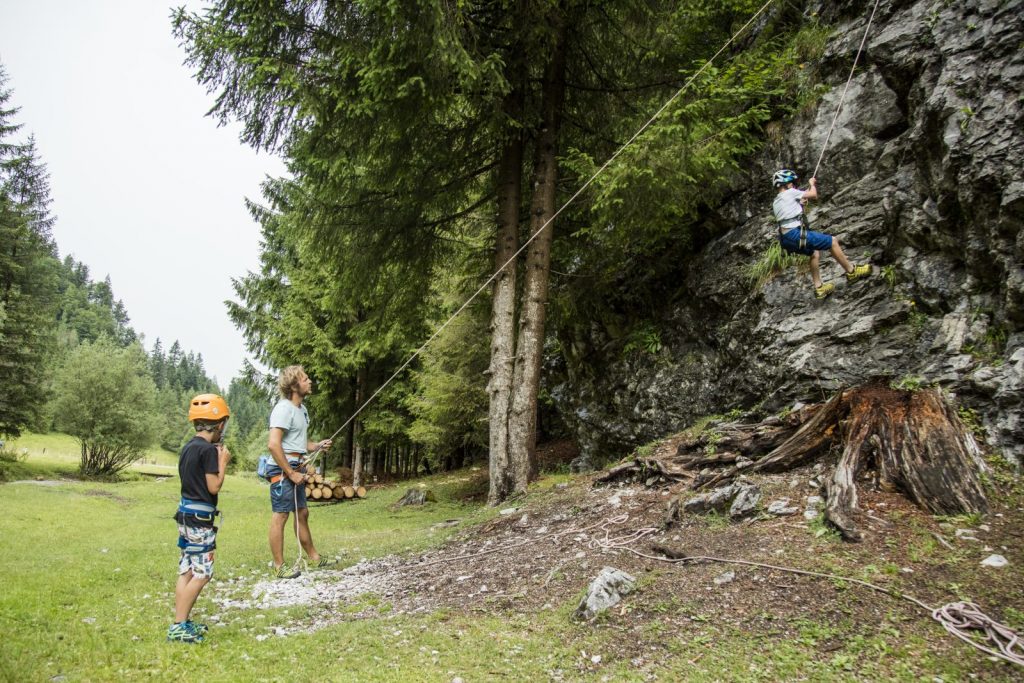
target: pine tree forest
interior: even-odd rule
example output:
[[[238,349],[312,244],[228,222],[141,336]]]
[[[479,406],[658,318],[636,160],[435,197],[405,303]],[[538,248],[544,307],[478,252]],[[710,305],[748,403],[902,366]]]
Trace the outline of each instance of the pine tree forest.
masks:
[[[630,338],[642,336],[647,309],[677,272],[680,258],[712,237],[689,229],[701,206],[728,191],[741,158],[759,146],[764,125],[786,103],[815,91],[796,66],[822,47],[815,27],[781,11],[728,65],[704,70],[687,93],[556,219],[557,211],[758,7],[754,1],[721,2],[287,2],[220,1],[202,15],[179,10],[174,25],[198,80],[217,95],[213,116],[242,122],[247,143],[285,156],[292,177],[266,181],[262,201],[250,205],[264,232],[260,270],[236,279],[230,315],[246,334],[250,351],[271,368],[301,360],[319,387],[312,414],[350,417],[343,459],[358,479],[369,462],[376,478],[487,461],[491,505],[523,492],[537,467],[537,441],[558,436],[558,415],[545,412],[542,366],[553,364],[570,373],[584,368],[573,348],[560,348],[560,332],[598,318]]]

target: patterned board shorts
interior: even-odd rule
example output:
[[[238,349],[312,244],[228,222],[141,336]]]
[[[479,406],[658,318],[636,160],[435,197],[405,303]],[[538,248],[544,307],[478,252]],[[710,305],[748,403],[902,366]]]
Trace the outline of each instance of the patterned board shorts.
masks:
[[[187,553],[182,550],[179,562],[179,575],[184,574],[191,570],[194,577],[201,577],[212,578],[214,567],[214,550],[203,553]],[[190,543],[201,545],[214,545],[217,531],[211,527],[201,527],[178,524],[179,536],[183,537]]]

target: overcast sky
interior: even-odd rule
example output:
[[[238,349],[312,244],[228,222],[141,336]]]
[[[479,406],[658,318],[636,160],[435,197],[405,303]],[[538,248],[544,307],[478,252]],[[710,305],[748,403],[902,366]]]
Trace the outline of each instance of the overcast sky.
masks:
[[[259,185],[266,175],[279,176],[286,172],[280,159],[254,151],[238,142],[238,126],[220,127],[205,114],[213,101],[182,63],[185,55],[171,34],[171,6],[203,7],[200,1],[167,3],[163,0],[0,0],[0,57],[24,133],[34,133],[40,157],[50,173],[54,235],[62,258],[69,254],[88,265],[94,282],[111,276],[115,297],[124,301],[134,329],[145,336],[147,351],[159,337],[166,348],[177,338],[185,349],[202,354],[207,372],[225,388],[246,357],[242,336],[229,319],[222,301],[235,297],[229,280],[258,268],[259,228],[245,209],[245,197],[260,201]]]

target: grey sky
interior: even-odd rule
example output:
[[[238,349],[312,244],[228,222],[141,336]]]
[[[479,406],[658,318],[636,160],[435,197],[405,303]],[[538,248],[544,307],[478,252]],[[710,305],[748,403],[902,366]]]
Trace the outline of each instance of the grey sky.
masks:
[[[34,133],[41,158],[49,170],[56,223],[53,232],[62,257],[69,254],[88,265],[94,281],[111,276],[115,296],[123,300],[135,330],[145,335],[147,350],[159,336],[166,348],[177,338],[185,349],[203,354],[206,369],[225,389],[246,356],[242,337],[229,320],[222,301],[234,297],[229,280],[258,267],[259,229],[245,209],[244,198],[260,199],[259,184],[266,175],[283,175],[282,161],[239,144],[237,126],[218,128],[214,120],[204,115],[213,102],[183,64],[184,53],[171,35],[171,5],[163,0],[0,0],[0,55],[24,133]],[[198,9],[203,2],[174,2]]]

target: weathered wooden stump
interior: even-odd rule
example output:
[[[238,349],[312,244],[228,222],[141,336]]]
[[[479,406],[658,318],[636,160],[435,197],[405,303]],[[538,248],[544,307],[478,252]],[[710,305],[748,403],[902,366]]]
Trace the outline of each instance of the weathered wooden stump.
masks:
[[[395,503],[395,507],[399,507],[409,505],[422,505],[426,502],[436,500],[429,489],[410,488],[400,500]]]
[[[854,520],[857,509],[857,481],[871,470],[874,485],[900,491],[918,505],[934,514],[986,513],[988,505],[979,475],[986,470],[977,442],[938,389],[909,391],[871,384],[838,393],[825,404],[806,408],[785,418],[774,417],[755,424],[726,423],[715,428],[713,438],[708,434],[682,439],[674,456],[636,459],[609,470],[597,482],[626,479],[641,480],[651,474],[677,481],[688,479],[693,490],[724,485],[742,473],[782,472],[834,454],[837,462],[825,478],[826,504],[825,516],[849,541],[862,538]]]

